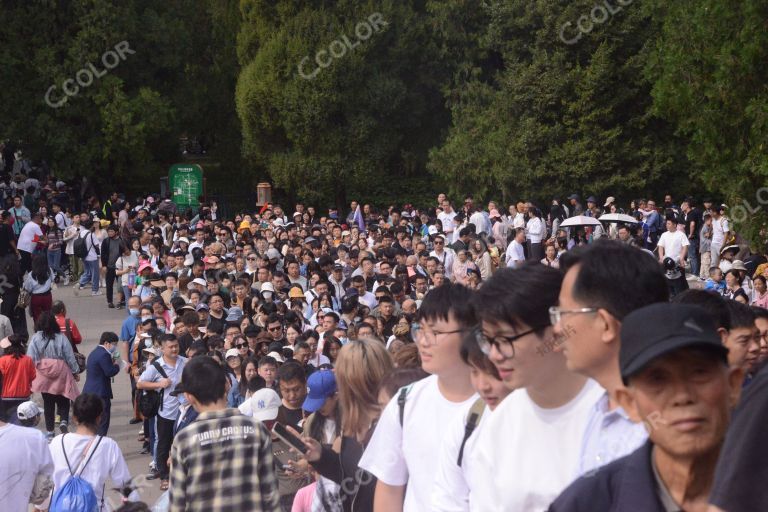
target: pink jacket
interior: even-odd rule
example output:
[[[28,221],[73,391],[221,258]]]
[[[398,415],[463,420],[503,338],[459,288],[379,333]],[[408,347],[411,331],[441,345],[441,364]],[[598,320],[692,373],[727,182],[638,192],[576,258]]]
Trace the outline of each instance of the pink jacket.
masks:
[[[77,384],[67,362],[61,359],[56,359],[44,358],[36,366],[36,376],[32,384],[32,392],[43,392],[56,395],[61,395],[71,400],[75,400],[80,394]]]

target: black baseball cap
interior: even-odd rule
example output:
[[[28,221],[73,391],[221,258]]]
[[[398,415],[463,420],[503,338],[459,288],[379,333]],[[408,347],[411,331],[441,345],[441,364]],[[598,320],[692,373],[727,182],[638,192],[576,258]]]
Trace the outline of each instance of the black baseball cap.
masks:
[[[621,326],[621,344],[619,358],[621,377],[625,384],[630,377],[641,370],[652,361],[683,348],[695,347],[711,350],[714,355],[721,358],[726,365],[728,349],[723,345],[714,323],[707,311],[696,305],[670,303],[657,303],[639,309],[626,316]]]

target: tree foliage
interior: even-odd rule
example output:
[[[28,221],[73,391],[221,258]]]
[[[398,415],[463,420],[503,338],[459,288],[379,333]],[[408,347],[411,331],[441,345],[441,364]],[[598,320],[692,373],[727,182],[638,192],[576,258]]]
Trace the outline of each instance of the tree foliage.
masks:
[[[650,13],[664,22],[661,33],[654,43],[652,55],[646,66],[647,73],[654,85],[652,91],[656,111],[675,123],[681,134],[688,138],[687,156],[696,166],[699,177],[709,189],[721,193],[732,209],[731,215],[741,232],[754,241],[767,221],[768,194],[759,191],[768,176],[768,89],[768,32],[765,25],[768,20],[768,3],[758,0],[731,2],[724,0],[691,0],[683,2],[662,2],[657,0],[651,3]]]

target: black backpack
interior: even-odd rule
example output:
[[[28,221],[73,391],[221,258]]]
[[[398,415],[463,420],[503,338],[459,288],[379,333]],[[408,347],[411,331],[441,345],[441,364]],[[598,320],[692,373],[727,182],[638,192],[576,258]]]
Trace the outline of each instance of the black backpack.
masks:
[[[157,415],[162,408],[164,394],[164,390],[154,390],[142,389],[139,395],[138,402],[139,411],[145,419],[149,419]],[[169,377],[167,375],[158,362],[154,360],[152,364],[164,379]]]
[[[73,246],[73,255],[84,260],[87,257],[89,250],[87,243],[87,238],[92,238],[93,234],[89,233],[84,236],[80,236],[74,241]],[[92,246],[94,245],[92,239],[91,241]]]

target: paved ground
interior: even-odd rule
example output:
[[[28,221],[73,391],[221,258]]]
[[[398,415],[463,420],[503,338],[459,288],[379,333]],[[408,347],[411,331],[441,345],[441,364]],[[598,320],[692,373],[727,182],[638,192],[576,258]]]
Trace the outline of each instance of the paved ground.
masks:
[[[54,300],[63,300],[67,307],[68,316],[76,322],[84,338],[80,351],[87,355],[94,349],[102,332],[113,331],[119,335],[122,322],[126,314],[126,310],[107,309],[105,296],[90,297],[90,289],[75,297],[71,286],[61,287],[54,291]],[[133,477],[147,473],[150,456],[138,454],[142,446],[137,440],[140,425],[129,425],[128,421],[132,416],[130,401],[130,382],[127,374],[122,372],[113,379],[113,394],[111,423],[108,436],[118,442]],[[151,505],[155,502],[160,495],[158,480],[142,483],[142,500]],[[42,400],[38,394],[34,398],[42,408]],[[79,384],[81,389],[85,379],[84,373]],[[31,318],[27,323],[31,326]]]

